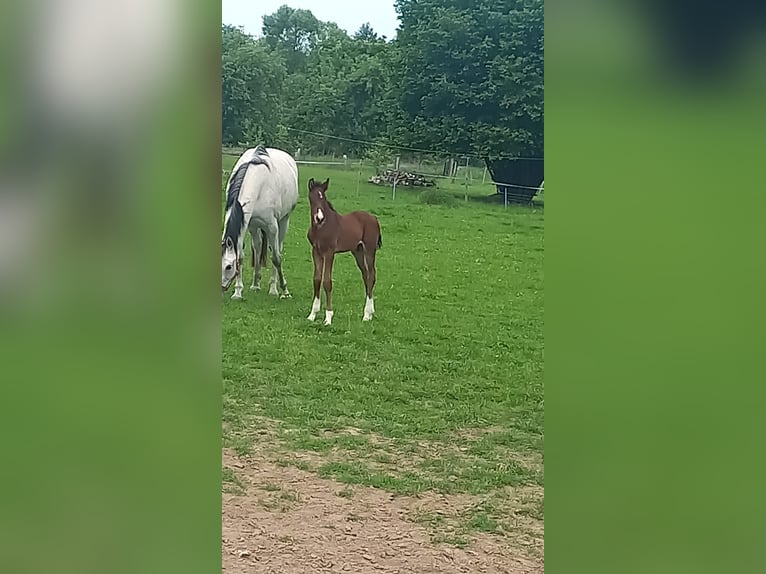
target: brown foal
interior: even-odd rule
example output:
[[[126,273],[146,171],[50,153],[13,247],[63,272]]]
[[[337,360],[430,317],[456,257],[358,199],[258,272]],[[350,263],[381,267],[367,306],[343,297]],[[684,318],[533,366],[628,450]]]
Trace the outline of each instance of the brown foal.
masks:
[[[382,245],[380,225],[376,217],[364,211],[358,211],[342,215],[337,212],[328,200],[326,194],[330,179],[318,184],[312,177],[308,183],[311,212],[311,223],[307,238],[311,244],[314,266],[314,298],[308,320],[313,321],[320,309],[320,286],[324,285],[326,297],[326,310],[324,324],[329,326],[332,322],[333,311],[332,302],[332,272],[335,253],[349,252],[353,253],[364,280],[366,291],[366,301],[364,310],[363,321],[370,321],[374,313],[373,290],[376,280],[375,258],[376,252]]]

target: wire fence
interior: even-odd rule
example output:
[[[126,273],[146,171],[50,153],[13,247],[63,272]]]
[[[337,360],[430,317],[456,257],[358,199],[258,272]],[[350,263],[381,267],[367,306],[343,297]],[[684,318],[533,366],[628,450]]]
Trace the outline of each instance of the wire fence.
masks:
[[[287,127],[286,130],[290,132],[312,136],[321,139],[328,139],[363,145],[365,148],[374,147],[381,147],[395,150],[400,153],[405,152],[410,152],[423,153],[431,155],[445,155],[445,152],[430,150],[378,141],[370,141],[310,131],[297,128]],[[509,159],[516,159],[538,161],[544,161],[543,157],[531,157],[509,156]],[[471,157],[480,157],[473,154],[454,152],[450,152],[446,155],[459,155]]]
[[[369,144],[369,148],[363,153],[318,153],[315,149],[298,146],[292,150],[282,147],[292,154],[298,165],[317,166],[357,173],[357,194],[364,183],[391,188],[392,201],[403,188],[422,191],[431,188],[464,200],[502,201],[505,207],[512,203],[521,203],[543,205],[543,180],[533,186],[510,182],[494,182],[485,161],[476,156],[444,153],[405,147],[396,147],[358,140],[352,141]],[[239,157],[247,147],[223,147],[222,154]],[[543,158],[512,158],[538,160]],[[321,133],[322,137],[336,137]],[[224,172],[224,177],[228,178],[228,173]]]

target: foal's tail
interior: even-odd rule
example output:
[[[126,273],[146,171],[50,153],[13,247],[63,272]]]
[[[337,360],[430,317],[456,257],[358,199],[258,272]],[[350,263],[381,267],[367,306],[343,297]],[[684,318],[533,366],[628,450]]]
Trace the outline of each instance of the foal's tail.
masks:
[[[377,243],[377,247],[379,250],[382,246],[382,234],[380,231]]]

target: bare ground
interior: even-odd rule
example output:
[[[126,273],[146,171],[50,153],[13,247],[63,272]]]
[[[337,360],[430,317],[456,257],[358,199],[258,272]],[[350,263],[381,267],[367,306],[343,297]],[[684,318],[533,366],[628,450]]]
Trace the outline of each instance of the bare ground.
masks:
[[[222,517],[223,573],[302,573],[323,572],[425,574],[434,573],[530,574],[543,572],[542,522],[521,515],[513,520],[528,521],[519,525],[519,535],[500,536],[481,533],[472,535],[470,543],[462,548],[435,542],[433,529],[417,520],[417,516],[434,516],[447,518],[438,522],[449,529],[450,518],[458,515],[477,501],[469,495],[449,496],[430,493],[415,497],[396,496],[380,489],[358,486],[346,486],[293,467],[277,465],[266,453],[257,451],[252,456],[240,457],[230,450],[223,450],[223,466],[234,473],[238,485],[224,490]],[[509,494],[509,500],[521,500],[541,493],[519,489]]]

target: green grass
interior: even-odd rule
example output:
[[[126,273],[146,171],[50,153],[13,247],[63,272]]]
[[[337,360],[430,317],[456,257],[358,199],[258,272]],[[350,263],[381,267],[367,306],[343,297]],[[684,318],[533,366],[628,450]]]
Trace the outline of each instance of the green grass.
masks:
[[[222,477],[223,491],[229,493],[241,495],[245,494],[246,490],[243,483],[233,470],[224,466],[222,469]]]
[[[480,200],[493,192],[492,186],[472,186],[466,202],[462,185],[439,181],[439,192],[458,198],[451,206],[423,204],[420,188],[399,188],[394,202],[389,188],[367,184],[368,172],[359,177],[356,171],[304,165],[300,169],[300,199],[286,241],[284,269],[293,299],[282,300],[266,295],[268,274],[264,274],[261,292],[248,291],[253,272],[246,264],[244,301],[223,300],[223,403],[224,443],[240,452],[263,440],[276,442],[288,461],[290,451],[314,451],[324,462],[302,466],[346,484],[363,484],[405,494],[434,490],[449,493],[488,494],[507,486],[543,483],[542,471],[523,461],[543,459],[543,210],[540,206],[503,209],[503,205]],[[333,296],[335,313],[332,327],[306,321],[312,298],[312,261],[306,236],[309,220],[306,181],[311,177],[331,180],[328,196],[339,211],[368,210],[381,220],[383,247],[378,256],[375,319],[367,325],[361,322],[365,296],[361,276],[350,254],[336,257]],[[494,516],[465,517],[473,530],[495,531]],[[223,156],[223,169],[230,170],[237,157]]]
[[[453,206],[457,204],[457,200],[453,194],[434,188],[430,188],[421,192],[419,196],[419,199],[422,203],[430,205],[442,205]]]

